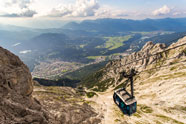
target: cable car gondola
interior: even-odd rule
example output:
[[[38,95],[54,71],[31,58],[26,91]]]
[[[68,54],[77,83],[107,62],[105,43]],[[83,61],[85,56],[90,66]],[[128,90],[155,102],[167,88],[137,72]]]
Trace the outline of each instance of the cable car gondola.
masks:
[[[130,75],[127,75],[126,72],[123,72],[122,75],[130,80],[131,88],[131,94],[129,94],[126,90],[124,86],[124,88],[116,89],[118,90],[114,91],[114,93],[113,97],[114,101],[116,104],[120,109],[123,113],[130,116],[131,115],[137,111],[137,101],[134,96],[133,93],[133,76],[137,75],[136,74],[135,70],[133,69],[132,68]],[[126,83],[125,87],[126,85],[127,85]]]

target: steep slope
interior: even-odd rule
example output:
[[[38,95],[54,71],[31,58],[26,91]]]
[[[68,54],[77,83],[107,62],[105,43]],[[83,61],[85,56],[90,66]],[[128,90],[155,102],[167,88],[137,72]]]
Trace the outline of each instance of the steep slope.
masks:
[[[163,50],[171,48],[181,44],[186,43],[186,36],[171,45],[167,48],[164,44],[153,44],[152,42],[148,42],[140,51],[132,54],[120,60],[112,61],[106,65],[106,67],[95,74],[87,78],[82,84],[87,87],[92,91],[103,91],[101,92],[95,92],[99,95],[88,100],[94,101],[93,107],[101,114],[103,114],[104,118],[102,121],[103,124],[111,123],[114,124],[126,123],[127,124],[171,124],[173,123],[178,124],[182,124],[186,123],[186,85],[186,57],[185,55],[186,45],[168,51],[148,58],[147,56],[154,54]],[[124,83],[126,79],[121,77],[120,74],[123,70],[129,70],[134,67],[140,73],[134,78],[134,82],[135,95],[138,102],[138,111],[134,115],[129,117],[122,114],[118,107],[113,103],[112,96],[115,89],[123,86],[122,83]],[[131,62],[145,57],[146,58],[136,62]]]
[[[0,47],[0,124],[88,124],[86,123],[93,124],[97,124],[100,122],[100,118],[93,108],[88,105],[87,103],[74,89],[66,87],[61,88],[55,87],[44,87],[36,86],[33,94],[33,86],[34,82],[28,68],[18,57],[6,50]],[[36,99],[37,97],[41,102]],[[34,97],[31,95],[34,94]]]
[[[37,86],[34,88],[34,92],[33,94],[42,104],[47,110],[55,116],[57,120],[59,120],[61,124],[98,124],[102,121],[101,120],[102,117],[96,113],[94,109],[89,105],[88,104],[89,102],[82,98],[82,97],[78,91],[72,88],[68,87],[45,87]]]
[[[52,122],[50,119],[49,115],[42,107],[37,100],[32,97],[33,88],[32,79],[31,75],[27,67],[21,62],[19,58],[8,51],[0,47],[0,123],[3,124],[15,124],[20,123],[25,124],[29,123],[40,124],[47,124]]]

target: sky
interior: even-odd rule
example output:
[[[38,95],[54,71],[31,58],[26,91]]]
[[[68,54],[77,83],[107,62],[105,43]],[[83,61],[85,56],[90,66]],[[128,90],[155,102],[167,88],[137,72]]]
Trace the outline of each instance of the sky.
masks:
[[[12,24],[21,26],[36,27],[44,27],[49,24],[52,27],[59,26],[59,24],[65,23],[69,21],[76,21],[89,19],[106,18],[114,18],[135,19],[158,18],[168,18],[166,17],[175,18],[186,17],[186,0],[0,0],[0,23],[7,24]]]

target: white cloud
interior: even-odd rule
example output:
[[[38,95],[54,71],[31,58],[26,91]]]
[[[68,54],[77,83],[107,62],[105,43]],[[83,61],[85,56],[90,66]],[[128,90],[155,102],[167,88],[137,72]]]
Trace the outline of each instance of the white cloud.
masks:
[[[184,13],[185,9],[183,10],[179,8],[173,7],[175,8],[170,8],[169,6],[165,5],[158,9],[153,11],[151,8],[146,8],[138,10],[134,9],[128,11],[118,6],[115,6],[115,7],[110,4],[104,3],[103,5],[103,2],[99,4],[99,0],[0,0],[0,17],[33,17],[37,18],[50,19],[50,17],[54,19],[59,19],[58,17],[62,17],[60,19],[69,20],[73,19],[76,20],[80,19],[81,20],[85,19],[106,18],[120,18],[141,19],[147,18],[172,17],[185,17],[186,14]]]
[[[177,17],[181,16],[185,17],[186,16],[186,12],[181,11],[177,10],[179,11],[175,11],[171,14],[174,16],[178,16]]]
[[[108,6],[103,6],[97,10],[95,14],[95,16],[99,18],[100,17],[106,18],[110,18],[110,17],[112,18],[117,17],[115,18],[120,17],[122,17],[120,18],[128,16],[128,12],[124,10],[119,9]]]
[[[8,13],[1,15],[0,16],[3,17],[33,17],[36,13],[37,15],[37,12],[29,9],[24,9],[19,12],[17,13]]]
[[[166,5],[162,6],[164,7],[158,9],[154,11],[153,10],[153,15],[157,16],[166,15],[171,13],[171,9]]]
[[[38,13],[34,10],[30,9],[30,5],[35,1],[31,0],[9,0],[5,2],[4,5],[4,6],[6,10],[6,12],[4,12],[4,13],[0,15],[2,17],[32,17],[36,14]]]
[[[77,1],[73,4],[62,4],[57,7],[53,8],[47,15],[53,17],[81,17],[94,16],[97,9],[99,9],[99,5],[97,1],[98,0],[75,0]]]
[[[16,4],[22,9],[24,8],[28,8],[31,3],[33,3],[33,0],[7,0],[9,1],[4,4],[8,7],[11,6],[12,6]]]
[[[25,51],[21,51],[18,53],[22,54],[26,54],[31,52],[31,50],[23,50]]]

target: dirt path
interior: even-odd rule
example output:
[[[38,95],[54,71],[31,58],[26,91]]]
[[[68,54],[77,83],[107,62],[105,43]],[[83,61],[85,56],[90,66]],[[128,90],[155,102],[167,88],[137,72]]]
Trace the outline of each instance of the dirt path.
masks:
[[[100,104],[102,107],[104,111],[103,110],[104,118],[103,123],[106,124],[110,123],[114,124],[114,117],[113,119],[114,115],[113,110],[114,105],[113,98],[112,99],[113,93],[111,92],[107,92],[103,94],[99,94],[99,96],[97,100],[98,101],[102,102],[102,104]]]
[[[114,91],[110,90],[109,91],[102,93],[98,93],[97,92],[98,96],[96,96],[90,99],[87,99],[93,101],[94,103],[90,105],[98,112],[98,113],[104,117],[102,121],[102,124],[118,124],[117,120],[119,120],[116,114],[117,114],[117,111],[120,111],[115,104],[113,100],[113,95]]]

